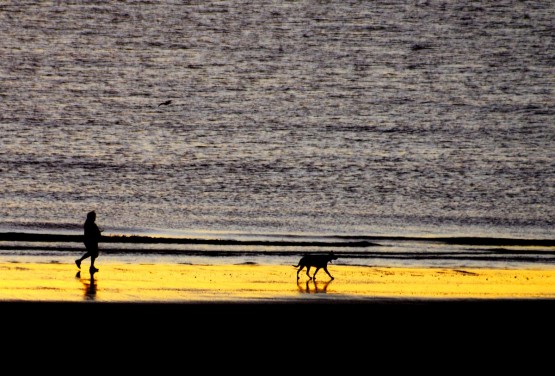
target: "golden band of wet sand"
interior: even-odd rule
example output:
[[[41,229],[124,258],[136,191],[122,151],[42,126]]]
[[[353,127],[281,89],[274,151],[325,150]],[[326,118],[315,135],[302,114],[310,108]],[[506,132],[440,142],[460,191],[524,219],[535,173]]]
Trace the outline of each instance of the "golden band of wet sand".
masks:
[[[321,269],[315,281],[309,280],[303,269],[297,282],[295,267],[280,265],[213,265],[100,263],[96,266],[101,270],[92,277],[84,263],[81,272],[73,265],[57,263],[5,263],[0,263],[0,302],[81,302],[140,303],[289,302],[336,302],[363,302],[378,299],[449,299],[555,299],[555,270],[501,269],[398,268],[334,265],[329,268],[335,279],[331,280]]]

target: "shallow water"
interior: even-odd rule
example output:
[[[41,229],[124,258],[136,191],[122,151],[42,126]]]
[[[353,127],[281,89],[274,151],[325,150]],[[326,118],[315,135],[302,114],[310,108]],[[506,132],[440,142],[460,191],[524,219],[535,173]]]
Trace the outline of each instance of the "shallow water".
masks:
[[[457,235],[553,239],[555,211],[555,125],[553,24],[555,4],[542,1],[418,1],[237,2],[233,1],[175,3],[78,1],[69,3],[0,4],[1,49],[0,74],[0,230],[79,233],[87,212],[94,209],[106,234],[148,234],[174,236],[249,238],[260,234],[335,235]],[[170,98],[171,105],[157,106]]]
[[[298,265],[299,258],[306,254],[325,254],[333,252],[337,257],[331,264],[341,265],[377,267],[488,268],[555,269],[555,241],[526,240],[499,238],[383,238],[358,239],[330,237],[324,241],[307,238],[291,237],[285,240],[269,239],[250,240],[134,237],[107,236],[100,243],[100,257],[96,263],[165,264],[226,265]],[[0,233],[0,261],[14,263],[44,263],[67,264],[70,268],[74,266],[74,261],[85,252],[80,236],[40,235]]]

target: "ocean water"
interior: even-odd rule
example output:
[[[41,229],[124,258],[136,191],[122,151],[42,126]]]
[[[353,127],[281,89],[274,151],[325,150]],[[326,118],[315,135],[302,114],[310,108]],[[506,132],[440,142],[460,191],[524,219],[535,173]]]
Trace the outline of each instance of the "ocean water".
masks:
[[[408,237],[455,236],[536,239],[554,239],[555,209],[555,3],[547,1],[271,1],[86,1],[0,2],[0,232],[81,233],[87,211],[94,210],[105,234],[238,239],[288,237],[369,236]]]

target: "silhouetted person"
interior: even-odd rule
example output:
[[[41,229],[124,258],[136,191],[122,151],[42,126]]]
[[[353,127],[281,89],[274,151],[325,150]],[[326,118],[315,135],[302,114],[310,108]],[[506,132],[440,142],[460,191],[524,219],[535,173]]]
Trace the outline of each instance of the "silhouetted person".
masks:
[[[86,248],[86,252],[78,259],[74,261],[79,269],[83,260],[89,257],[91,258],[91,262],[89,270],[92,274],[100,270],[94,266],[95,261],[99,254],[98,247],[99,240],[101,239],[101,231],[95,223],[96,217],[95,211],[92,211],[87,214],[87,218],[84,224],[84,243]]]

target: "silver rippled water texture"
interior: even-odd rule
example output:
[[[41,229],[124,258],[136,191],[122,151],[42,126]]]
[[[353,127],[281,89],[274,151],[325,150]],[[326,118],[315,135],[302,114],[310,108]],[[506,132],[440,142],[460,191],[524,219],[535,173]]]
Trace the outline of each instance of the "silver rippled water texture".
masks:
[[[1,2],[0,16],[0,230],[17,228],[80,231],[87,210],[97,210],[99,224],[114,233],[173,232],[313,233],[318,234],[485,234],[551,238],[555,215],[555,57],[554,34],[555,4],[547,1],[254,1],[224,1],[159,2],[141,1]]]

